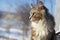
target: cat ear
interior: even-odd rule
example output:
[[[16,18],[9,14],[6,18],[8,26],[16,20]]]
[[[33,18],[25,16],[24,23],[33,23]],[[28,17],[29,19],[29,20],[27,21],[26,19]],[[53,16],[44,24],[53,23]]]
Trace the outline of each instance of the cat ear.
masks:
[[[36,7],[32,4],[31,3],[31,8],[35,8]]]

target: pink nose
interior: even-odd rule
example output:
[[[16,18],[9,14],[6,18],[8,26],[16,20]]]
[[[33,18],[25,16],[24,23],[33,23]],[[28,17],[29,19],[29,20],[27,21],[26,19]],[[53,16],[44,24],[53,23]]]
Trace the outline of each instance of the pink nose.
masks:
[[[31,19],[31,17],[28,18]]]

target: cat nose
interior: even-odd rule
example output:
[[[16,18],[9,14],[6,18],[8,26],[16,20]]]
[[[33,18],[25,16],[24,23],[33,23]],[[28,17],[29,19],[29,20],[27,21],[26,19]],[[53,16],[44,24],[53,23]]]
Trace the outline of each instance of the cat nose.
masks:
[[[32,15],[28,18],[31,19],[33,15]]]
[[[28,18],[31,19],[31,17]]]

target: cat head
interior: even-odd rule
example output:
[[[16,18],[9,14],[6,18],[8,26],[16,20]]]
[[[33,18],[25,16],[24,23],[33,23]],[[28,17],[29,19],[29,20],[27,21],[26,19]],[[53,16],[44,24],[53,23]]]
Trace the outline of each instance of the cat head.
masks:
[[[29,21],[38,21],[43,19],[45,15],[45,10],[43,9],[43,5],[39,3],[37,6],[31,5],[30,15],[29,19],[31,20]],[[38,5],[40,4],[41,7],[38,7],[40,6]]]

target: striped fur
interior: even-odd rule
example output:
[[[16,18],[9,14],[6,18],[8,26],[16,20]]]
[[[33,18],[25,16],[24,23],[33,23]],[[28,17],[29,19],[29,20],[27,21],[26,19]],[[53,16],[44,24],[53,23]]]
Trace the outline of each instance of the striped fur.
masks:
[[[31,9],[30,14],[30,18],[29,16],[31,23],[31,29],[32,27],[31,32],[31,40],[56,40],[55,29],[54,31],[55,24],[54,17],[48,12],[49,11],[44,8],[40,10],[34,7],[34,8]]]

